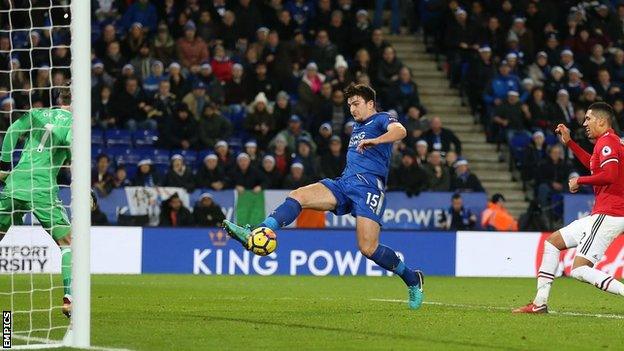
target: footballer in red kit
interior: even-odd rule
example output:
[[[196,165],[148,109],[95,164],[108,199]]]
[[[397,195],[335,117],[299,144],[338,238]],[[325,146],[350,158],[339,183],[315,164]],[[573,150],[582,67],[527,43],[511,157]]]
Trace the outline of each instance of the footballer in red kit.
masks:
[[[513,313],[548,313],[547,303],[551,288],[559,262],[560,251],[572,248],[577,248],[571,272],[572,277],[595,286],[604,291],[624,296],[624,285],[606,273],[592,267],[602,258],[606,250],[620,233],[624,232],[624,147],[612,127],[614,116],[613,108],[608,103],[598,102],[588,107],[583,125],[589,138],[596,141],[591,156],[570,138],[570,131],[564,124],[559,124],[555,131],[559,135],[561,142],[571,149],[575,156],[585,167],[591,171],[591,175],[571,178],[569,182],[570,192],[576,193],[581,185],[592,185],[595,196],[595,203],[590,215],[574,221],[565,227],[551,234],[545,242],[542,261],[537,278],[537,293],[533,302],[514,310]]]

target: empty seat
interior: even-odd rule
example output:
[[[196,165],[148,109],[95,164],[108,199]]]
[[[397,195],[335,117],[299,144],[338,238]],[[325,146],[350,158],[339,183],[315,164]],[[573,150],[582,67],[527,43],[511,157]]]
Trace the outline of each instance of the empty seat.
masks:
[[[129,130],[121,129],[109,129],[104,132],[105,139],[108,147],[115,146],[132,146],[131,132]]]
[[[151,130],[138,130],[131,134],[134,141],[134,145],[139,148],[140,147],[154,146],[158,140],[158,132]]]

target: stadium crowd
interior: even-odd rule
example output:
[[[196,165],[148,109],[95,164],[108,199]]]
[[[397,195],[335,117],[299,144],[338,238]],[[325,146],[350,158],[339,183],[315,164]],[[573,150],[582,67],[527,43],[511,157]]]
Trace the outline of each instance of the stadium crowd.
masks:
[[[508,145],[512,166],[519,170],[524,184],[534,189],[537,206],[550,209],[559,208],[554,214],[560,213],[561,196],[567,189],[568,177],[588,174],[587,170],[570,154],[563,151],[552,131],[558,123],[565,123],[572,131],[574,139],[590,152],[594,145],[587,138],[582,124],[588,106],[599,100],[613,105],[616,113],[615,130],[621,134],[624,123],[624,4],[620,1],[450,1],[428,1],[423,27],[428,50],[447,58],[440,68],[446,68],[451,86],[459,89],[466,103],[470,106],[476,121],[484,125],[488,141],[498,143],[503,158],[504,145]],[[587,188],[580,192],[592,192]]]

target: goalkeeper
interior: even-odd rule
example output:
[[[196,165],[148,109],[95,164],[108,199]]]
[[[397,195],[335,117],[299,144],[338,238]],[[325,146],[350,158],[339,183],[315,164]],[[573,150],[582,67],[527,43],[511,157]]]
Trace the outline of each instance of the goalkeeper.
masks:
[[[64,292],[62,312],[69,318],[71,311],[71,270],[72,258],[70,222],[66,211],[58,197],[59,188],[56,180],[60,169],[69,158],[72,135],[71,97],[69,88],[63,88],[58,99],[59,108],[32,109],[10,125],[3,140],[0,161],[0,179],[6,183],[0,195],[0,241],[12,225],[22,225],[25,212],[32,212],[61,249],[61,270]],[[19,140],[24,137],[23,148],[18,163],[13,165],[13,153]]]

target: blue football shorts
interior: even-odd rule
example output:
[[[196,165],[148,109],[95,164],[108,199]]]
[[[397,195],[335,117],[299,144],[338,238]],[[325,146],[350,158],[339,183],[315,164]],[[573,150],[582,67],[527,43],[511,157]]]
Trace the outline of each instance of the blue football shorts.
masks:
[[[333,194],[337,201],[336,207],[332,212],[337,215],[342,215],[350,213],[354,217],[361,216],[371,219],[382,225],[382,219],[386,203],[384,193],[385,183],[379,176],[368,174],[356,174],[351,176],[332,179],[326,178],[319,182],[326,186]]]

